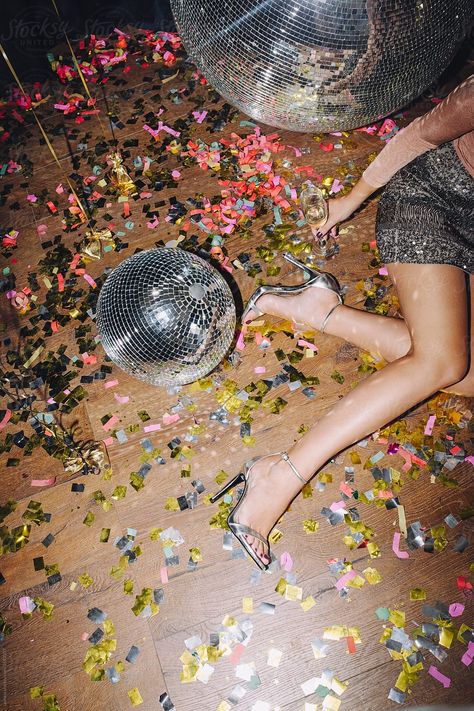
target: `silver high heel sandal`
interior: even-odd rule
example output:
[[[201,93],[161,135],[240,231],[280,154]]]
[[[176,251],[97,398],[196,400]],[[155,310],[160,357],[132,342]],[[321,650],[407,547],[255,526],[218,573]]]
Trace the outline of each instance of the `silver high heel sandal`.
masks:
[[[256,303],[260,297],[266,294],[275,294],[283,296],[289,296],[298,294],[310,287],[315,287],[324,288],[333,291],[338,297],[338,301],[329,311],[325,317],[319,330],[323,333],[330,317],[335,309],[344,302],[341,288],[335,276],[328,272],[322,272],[309,267],[301,262],[289,253],[284,252],[283,256],[285,260],[298,267],[309,275],[309,280],[302,284],[294,286],[276,285],[262,285],[252,294],[242,315],[242,323],[246,324],[246,317],[250,311],[254,311],[257,317],[263,315],[263,312],[257,307]]]
[[[230,512],[227,519],[229,529],[252,559],[261,570],[266,570],[269,565],[265,563],[257,554],[245,538],[247,534],[259,540],[265,545],[268,551],[268,556],[271,561],[270,545],[268,539],[263,536],[252,528],[244,524],[235,521],[235,515],[243,501],[247,493],[249,484],[249,480],[252,468],[256,462],[267,457],[278,455],[285,461],[286,461],[294,474],[304,485],[308,482],[301,475],[291,461],[287,452],[278,452],[254,458],[244,464],[243,471],[238,474],[231,480],[218,492],[210,498],[210,502],[214,503],[229,491],[240,483],[244,483],[244,489],[233,509]]]

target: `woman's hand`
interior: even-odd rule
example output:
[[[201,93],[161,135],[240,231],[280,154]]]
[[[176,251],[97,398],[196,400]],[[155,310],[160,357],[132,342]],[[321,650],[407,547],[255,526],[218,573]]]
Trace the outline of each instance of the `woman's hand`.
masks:
[[[351,193],[347,195],[329,200],[327,204],[328,208],[328,218],[325,224],[320,227],[314,232],[314,236],[318,238],[325,236],[329,232],[339,223],[349,218],[357,207],[353,205],[352,200],[349,200]]]
[[[341,197],[332,199],[328,201],[328,219],[325,224],[316,230],[314,234],[316,238],[322,237],[335,228],[337,224],[349,218],[371,194],[379,188],[369,185],[362,177],[358,182],[349,193]]]

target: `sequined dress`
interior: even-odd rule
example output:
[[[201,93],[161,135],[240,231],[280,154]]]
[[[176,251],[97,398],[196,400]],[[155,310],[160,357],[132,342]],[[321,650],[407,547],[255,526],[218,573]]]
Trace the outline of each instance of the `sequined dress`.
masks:
[[[461,84],[429,113],[417,119],[396,135],[362,174],[365,181],[375,187],[386,186],[379,205],[376,223],[376,238],[382,262],[450,264],[474,274],[474,75]]]

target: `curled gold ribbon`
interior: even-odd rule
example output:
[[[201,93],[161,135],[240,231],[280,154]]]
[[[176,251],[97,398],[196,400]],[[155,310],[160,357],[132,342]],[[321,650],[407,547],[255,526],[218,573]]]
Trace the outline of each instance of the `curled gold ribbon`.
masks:
[[[67,457],[63,460],[63,464],[65,471],[76,474],[82,472],[86,463],[91,473],[98,474],[102,473],[111,468],[109,459],[104,450],[101,442],[91,440],[80,444],[80,456],[74,455]]]
[[[103,246],[114,242],[112,232],[106,228],[101,230],[89,230],[85,232],[85,237],[80,246],[79,250],[85,260],[100,260],[102,255]]]

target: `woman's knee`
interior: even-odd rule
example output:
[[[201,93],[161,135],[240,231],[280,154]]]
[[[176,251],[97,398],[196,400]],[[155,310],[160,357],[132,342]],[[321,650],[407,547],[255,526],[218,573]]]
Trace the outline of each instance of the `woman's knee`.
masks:
[[[430,383],[436,389],[447,389],[463,380],[469,371],[469,353],[463,348],[447,348],[433,347],[432,349],[424,350],[420,353],[416,348],[412,348],[409,357],[415,360],[420,365],[420,376]]]

